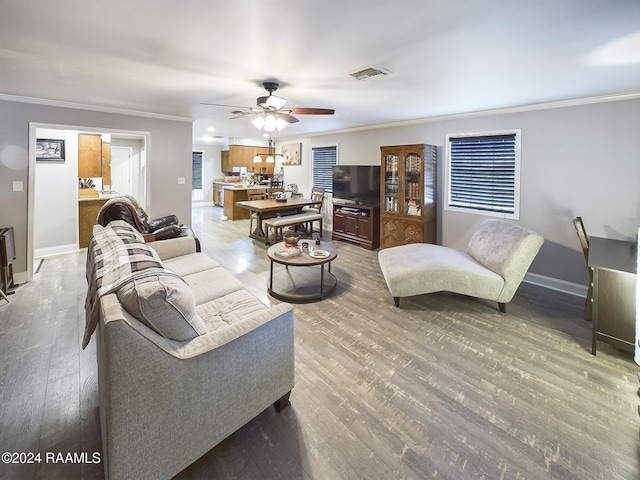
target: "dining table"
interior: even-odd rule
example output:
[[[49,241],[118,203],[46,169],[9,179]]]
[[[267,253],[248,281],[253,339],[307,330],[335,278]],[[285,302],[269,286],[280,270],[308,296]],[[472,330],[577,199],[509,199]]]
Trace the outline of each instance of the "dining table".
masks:
[[[296,198],[288,197],[286,201],[275,199],[253,200],[235,202],[238,207],[249,209],[252,220],[256,219],[256,226],[251,221],[249,235],[250,237],[264,242],[266,234],[263,228],[262,222],[264,219],[295,214],[300,212],[303,207],[311,207],[321,205],[320,201],[307,198]]]

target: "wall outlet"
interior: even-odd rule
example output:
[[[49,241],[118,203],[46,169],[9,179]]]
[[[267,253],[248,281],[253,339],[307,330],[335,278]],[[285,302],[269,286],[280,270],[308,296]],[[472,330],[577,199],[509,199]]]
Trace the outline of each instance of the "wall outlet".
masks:
[[[178,184],[180,185],[184,185],[185,183],[185,178],[183,177],[178,177]]]

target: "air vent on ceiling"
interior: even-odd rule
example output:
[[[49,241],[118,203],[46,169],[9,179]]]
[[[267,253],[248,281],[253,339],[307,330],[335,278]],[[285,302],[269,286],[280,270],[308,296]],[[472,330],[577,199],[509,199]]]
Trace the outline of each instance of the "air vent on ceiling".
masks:
[[[374,66],[370,66],[363,69],[353,72],[348,74],[359,81],[363,81],[387,75],[391,73],[390,71]]]

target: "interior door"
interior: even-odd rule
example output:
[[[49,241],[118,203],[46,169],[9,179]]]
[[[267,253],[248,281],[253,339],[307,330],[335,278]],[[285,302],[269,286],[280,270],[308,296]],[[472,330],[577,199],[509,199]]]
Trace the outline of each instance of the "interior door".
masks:
[[[112,146],[111,153],[111,189],[123,195],[132,195],[131,180],[132,176],[131,171],[131,158],[132,152],[130,147],[124,147]]]

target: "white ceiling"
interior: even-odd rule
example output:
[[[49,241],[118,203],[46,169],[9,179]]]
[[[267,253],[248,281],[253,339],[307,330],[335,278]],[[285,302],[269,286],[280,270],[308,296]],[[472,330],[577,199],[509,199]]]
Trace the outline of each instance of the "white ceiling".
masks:
[[[181,0],[111,0],[107,2],[68,0],[0,0],[0,94],[193,118],[195,142],[208,135],[224,137],[259,137],[249,118],[230,120],[232,108],[206,107],[201,101],[251,107],[259,96],[266,94],[260,83],[274,79],[282,84],[277,94],[287,99],[287,107],[335,108],[334,116],[299,116],[300,121],[275,134],[274,138],[490,109],[640,91],[640,0]],[[356,81],[347,74],[371,64],[393,72],[388,76],[363,82]]]

